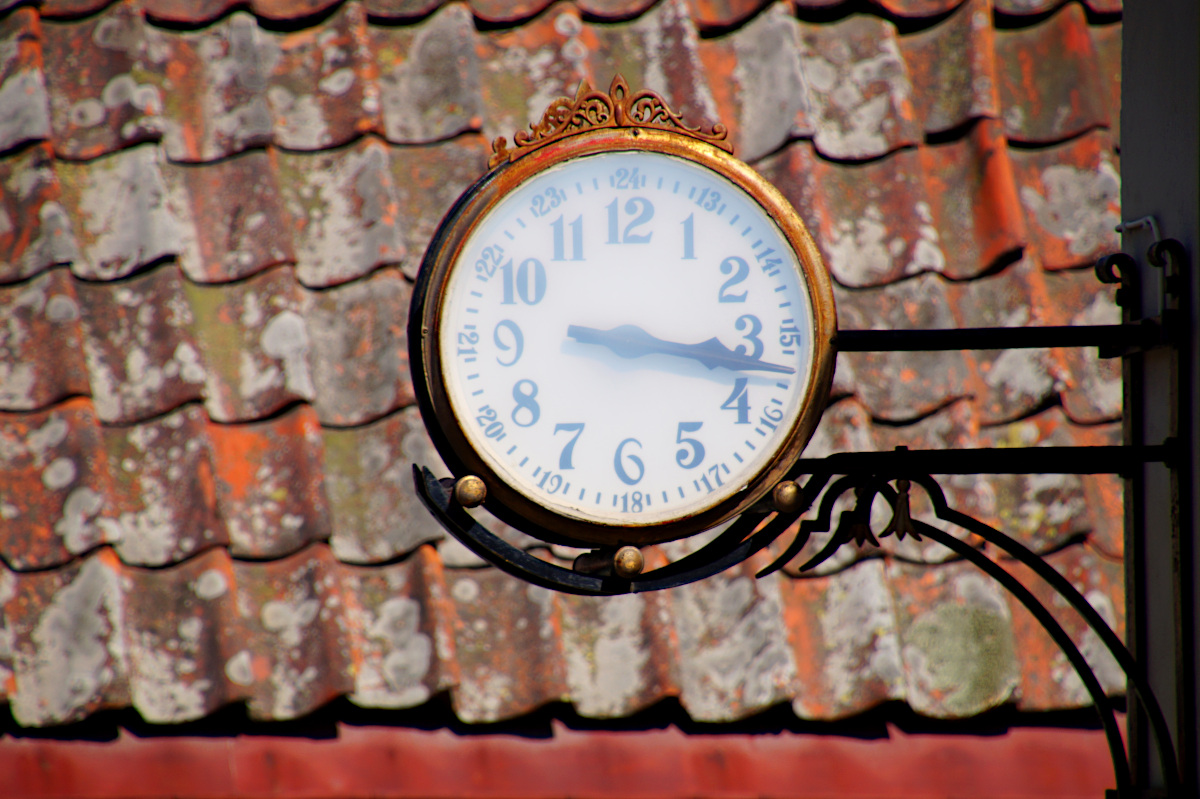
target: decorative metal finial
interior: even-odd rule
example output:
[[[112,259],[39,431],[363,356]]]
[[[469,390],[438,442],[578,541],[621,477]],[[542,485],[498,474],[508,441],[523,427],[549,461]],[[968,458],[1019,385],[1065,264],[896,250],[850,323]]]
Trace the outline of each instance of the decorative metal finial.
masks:
[[[680,115],[672,111],[660,95],[647,88],[632,94],[625,79],[619,74],[614,77],[608,93],[593,91],[586,80],[581,81],[575,98],[559,97],[552,101],[539,122],[530,124],[530,131],[518,131],[514,136],[514,147],[510,150],[504,136],[493,141],[494,154],[489,158],[489,168],[493,169],[504,163],[514,161],[530,152],[560,139],[594,129],[630,127],[655,129],[681,134],[703,141],[732,153],[732,145],[727,141],[728,131],[724,124],[715,123],[709,132],[685,125]]]

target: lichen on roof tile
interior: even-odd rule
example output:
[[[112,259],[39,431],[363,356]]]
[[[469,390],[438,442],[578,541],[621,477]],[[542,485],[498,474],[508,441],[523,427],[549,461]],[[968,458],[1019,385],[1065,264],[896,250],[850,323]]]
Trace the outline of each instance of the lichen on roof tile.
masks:
[[[811,102],[815,146],[820,153],[831,158],[857,160],[876,158],[900,147],[915,144],[924,138],[912,102],[913,87],[897,39],[896,29],[891,23],[872,16],[853,15],[840,22],[826,25],[801,24],[801,67]]]
[[[79,251],[72,229],[71,217],[61,201],[62,191],[50,145],[43,143],[0,158],[0,283],[20,280],[36,274],[53,265],[73,262],[79,257]]]
[[[454,4],[444,7],[419,27],[371,25],[368,30],[370,49],[379,71],[378,87],[384,134],[389,141],[396,143],[421,143],[441,140],[468,130],[479,129],[482,117],[482,101],[475,29],[469,10],[463,5]]]
[[[1117,161],[1108,131],[1096,130],[1062,144],[1039,149],[1010,149],[1009,153],[1036,255],[1047,269],[1070,268],[1090,263],[1102,255],[1119,248],[1115,227],[1120,221],[1120,180]]]
[[[389,166],[389,148],[376,138],[364,138],[346,147],[314,153],[278,153],[279,183],[282,204],[293,220],[293,235],[297,261],[296,275],[304,285],[317,288],[338,285],[365,275],[381,264],[399,263],[407,253],[403,233],[407,220],[401,216],[396,187]]]
[[[248,151],[214,163],[197,165],[167,163],[162,169],[169,194],[169,204],[182,229],[179,264],[191,281],[205,283],[240,280],[282,263],[294,263],[293,230],[294,224],[281,199],[276,152],[272,149]]]
[[[73,281],[65,269],[56,269],[37,276],[26,282],[9,286],[0,285],[0,411],[29,411],[45,407],[56,401],[72,395],[84,395],[90,390],[83,355],[79,303]]]
[[[995,35],[1000,97],[1007,134],[1014,142],[1047,143],[1061,141],[1095,127],[1108,125],[1108,92],[1083,8],[1078,3],[1067,3],[1043,24],[997,31]]]
[[[1076,423],[1089,424],[1120,419],[1123,407],[1122,363],[1120,358],[1100,359],[1097,347],[1063,349],[1060,356],[1066,364],[1068,376],[1062,389],[1061,397],[1065,413]],[[1055,299],[1048,309],[1049,324],[1086,325],[1112,325],[1121,323],[1121,311],[1115,304],[1113,287],[1099,284],[1092,269],[1085,267],[1077,270],[1064,270],[1046,274],[1045,279],[1049,296]]]
[[[924,30],[900,38],[899,43],[914,86],[913,102],[925,132],[947,131],[975,118],[1000,116],[1000,105],[997,90],[994,37],[989,3],[985,0],[969,0],[961,5],[945,20]]]
[[[279,59],[274,64],[265,94],[274,119],[274,141],[281,146],[295,150],[314,151],[347,143],[365,131],[379,129],[380,103],[375,76],[377,69],[368,45],[366,14],[359,3],[349,2],[341,6],[316,33],[311,28],[280,34],[270,34]]]
[[[161,33],[167,66],[161,76],[164,99],[165,149],[171,159],[178,161],[210,161],[271,142],[275,123],[266,95],[273,73],[281,57],[277,40],[262,31],[253,16],[243,11],[237,11],[220,21],[195,31],[178,32],[165,30]]]
[[[161,89],[155,73],[164,66],[162,48],[155,46],[157,39],[149,36],[139,7],[126,0],[93,17],[77,21],[46,23],[44,48],[53,122],[55,150],[58,155],[72,159],[90,158],[109,153],[133,143],[160,139],[163,130]]]
[[[127,276],[163,257],[178,254],[181,225],[167,202],[168,191],[162,175],[163,155],[156,144],[143,144],[87,162],[57,161],[56,166],[62,189],[62,203],[75,223],[74,232],[80,248],[80,257],[72,263],[72,272],[85,279],[110,280]]]
[[[114,512],[112,473],[100,437],[100,429],[90,402],[75,398],[48,410],[25,414],[0,413],[0,483],[7,488],[0,500],[0,556],[15,570],[44,569],[62,564],[114,538],[117,532],[110,523]]]
[[[271,415],[296,400],[313,401],[316,393],[312,377],[310,336],[303,316],[304,302],[290,267],[277,268],[235,284],[207,286],[186,282],[184,289],[192,319],[190,326],[205,363],[204,398],[209,417],[220,422],[250,421]]]
[[[437,457],[416,408],[411,406],[370,424],[347,428],[324,428],[324,473],[332,523],[331,548],[338,560],[349,563],[380,563],[408,554],[422,544],[444,539],[444,532],[413,493],[413,463],[437,469]]]
[[[42,65],[42,30],[37,12],[31,8],[20,8],[0,19],[0,107],[6,110],[0,121],[0,153],[27,142],[48,139],[51,132],[49,105]]]
[[[383,269],[366,279],[307,296],[305,314],[311,349],[312,376],[315,388],[314,407],[323,424],[340,426],[361,424],[373,420],[415,401],[409,372],[406,324],[411,288],[397,269]]]
[[[232,555],[243,558],[278,558],[297,551],[312,542],[328,540],[330,530],[328,508],[322,471],[322,439],[315,413],[306,405],[299,405],[273,418],[253,423],[207,426],[212,443],[218,508],[228,527]]]
[[[776,150],[793,136],[812,135],[811,102],[801,63],[799,45],[800,25],[783,4],[774,4],[742,27],[722,37],[703,40],[700,44],[699,53],[712,94],[717,104],[719,120],[729,128],[736,155],[748,163]]]

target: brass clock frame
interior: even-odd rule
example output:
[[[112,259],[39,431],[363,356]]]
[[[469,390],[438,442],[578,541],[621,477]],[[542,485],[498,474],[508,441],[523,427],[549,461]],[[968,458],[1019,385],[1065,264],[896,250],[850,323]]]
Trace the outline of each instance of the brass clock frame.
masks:
[[[441,222],[428,248],[417,279],[410,310],[408,337],[415,394],[429,433],[444,462],[456,476],[477,475],[487,485],[484,507],[507,524],[553,543],[601,546],[642,545],[679,539],[709,529],[748,510],[775,488],[800,456],[824,410],[833,375],[836,314],[830,279],[813,239],[787,200],[753,169],[728,153],[724,129],[718,125],[710,135],[687,127],[650,91],[631,95],[619,76],[608,95],[590,91],[585,83],[574,101],[556,100],[530,134],[517,134],[518,149],[509,151],[503,138],[494,143],[493,168],[461,196]],[[498,475],[471,445],[450,403],[439,345],[443,301],[449,279],[471,234],[504,197],[547,168],[573,159],[615,151],[648,151],[684,159],[713,171],[741,188],[768,214],[797,255],[812,307],[813,351],[807,388],[798,414],[782,445],[743,489],[707,509],[670,521],[641,525],[595,523],[567,516],[546,508]]]

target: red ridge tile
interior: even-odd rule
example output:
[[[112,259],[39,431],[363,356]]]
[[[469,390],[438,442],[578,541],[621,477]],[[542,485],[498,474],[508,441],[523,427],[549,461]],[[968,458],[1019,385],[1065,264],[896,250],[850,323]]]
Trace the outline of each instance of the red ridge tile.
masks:
[[[306,321],[312,347],[311,358],[314,384],[319,387],[314,400],[315,410],[323,423],[340,426],[363,424],[415,401],[409,371],[405,324],[412,290],[398,270],[387,269],[376,272],[366,279],[307,296]]]
[[[65,23],[48,23],[45,27],[45,48],[56,152],[61,158],[84,159],[110,153],[127,145],[160,138],[163,127],[161,90],[153,76],[155,65],[149,60],[154,47],[147,40],[140,7],[132,0],[124,0],[94,17]]]
[[[213,448],[218,506],[227,523],[234,557],[278,558],[329,536],[329,518],[321,467],[322,449],[320,430],[315,414],[307,405],[301,405],[267,421],[233,425],[210,424],[208,430]]]
[[[999,30],[995,35],[999,91],[1007,135],[1015,141],[1040,143],[1060,141],[1094,127],[1108,125],[1107,107],[1108,91],[1100,71],[1098,58],[1082,6],[1070,2],[1042,24],[1021,28]]]
[[[304,299],[298,289],[291,268],[284,267],[266,272],[236,284],[209,286],[185,283],[183,287],[192,316],[191,326],[206,364],[205,401],[210,418],[220,422],[250,421],[272,414],[296,400],[313,400],[316,394],[309,362],[311,344],[304,318]]]
[[[801,65],[807,82],[815,131],[813,139],[817,151],[830,158],[856,160],[875,158],[898,148],[919,143],[923,137],[912,102],[912,89],[907,67],[901,55],[895,28],[891,23],[874,17],[854,15],[842,21],[826,25],[801,24]]]
[[[331,549],[338,561],[350,563],[379,563],[407,554],[422,544],[443,539],[445,533],[414,494],[412,464],[426,465],[439,474],[445,473],[427,435],[417,408],[411,407],[370,424],[344,429],[324,428],[324,471],[332,524]]]
[[[1063,144],[1035,150],[1009,150],[1011,159],[1036,256],[1047,269],[1060,269],[1092,263],[1100,256],[1119,248],[1114,227],[1120,222],[1118,165],[1108,132],[1099,129]]]
[[[441,140],[468,130],[477,130],[481,125],[480,67],[475,46],[477,36],[472,18],[466,6],[454,4],[443,8],[424,24],[415,27],[371,25],[368,30],[370,52],[379,71],[378,89],[383,131],[390,142],[415,143]]]
[[[57,171],[62,184],[63,205],[75,221],[81,257],[72,263],[72,271],[81,279],[109,280],[128,276],[147,264],[177,252],[182,227],[168,205],[166,186],[161,173],[162,155],[157,145],[144,144],[88,162],[57,162]]]
[[[307,286],[322,287],[338,285],[365,275],[379,265],[400,262],[407,252],[402,231],[407,221],[401,218],[396,186],[389,168],[389,150],[384,144],[373,138],[364,138],[349,147],[314,153],[280,153],[277,159],[282,203],[293,219],[298,279]]]
[[[183,271],[191,280],[203,283],[240,280],[282,263],[296,261],[292,238],[293,221],[281,200],[276,152],[272,149],[249,151],[218,162],[198,166],[169,164],[164,168],[164,178],[170,190],[170,204],[183,229],[192,235],[182,237],[185,243],[179,258]]]
[[[50,138],[50,112],[43,71],[42,45],[43,33],[37,11],[28,7],[18,9],[0,19],[0,107],[6,109],[0,121],[0,152],[16,147],[26,142]]]
[[[61,202],[62,192],[50,145],[44,143],[0,159],[0,283],[24,279],[56,264],[73,262],[80,255],[72,232],[71,218]]]
[[[81,313],[73,282],[66,270],[57,269],[38,276],[27,282],[10,287],[0,286],[0,369],[0,410],[27,411],[41,408],[70,395],[87,394],[89,387],[82,347]]]
[[[118,285],[77,283],[84,334],[84,349],[97,416],[106,423],[127,423],[143,420],[170,410],[188,401],[201,398],[206,375],[205,365],[188,329],[192,318],[183,290],[183,279],[175,265],[167,265]]]

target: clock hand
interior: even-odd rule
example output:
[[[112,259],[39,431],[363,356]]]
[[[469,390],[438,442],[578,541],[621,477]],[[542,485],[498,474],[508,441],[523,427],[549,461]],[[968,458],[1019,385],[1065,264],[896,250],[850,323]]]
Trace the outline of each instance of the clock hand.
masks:
[[[719,366],[738,371],[763,371],[792,375],[796,370],[788,366],[773,364],[735,352],[724,345],[715,337],[697,344],[686,344],[662,340],[633,325],[623,325],[607,331],[570,324],[566,335],[582,343],[603,345],[620,357],[630,359],[650,354],[665,354],[694,359],[711,370]]]

